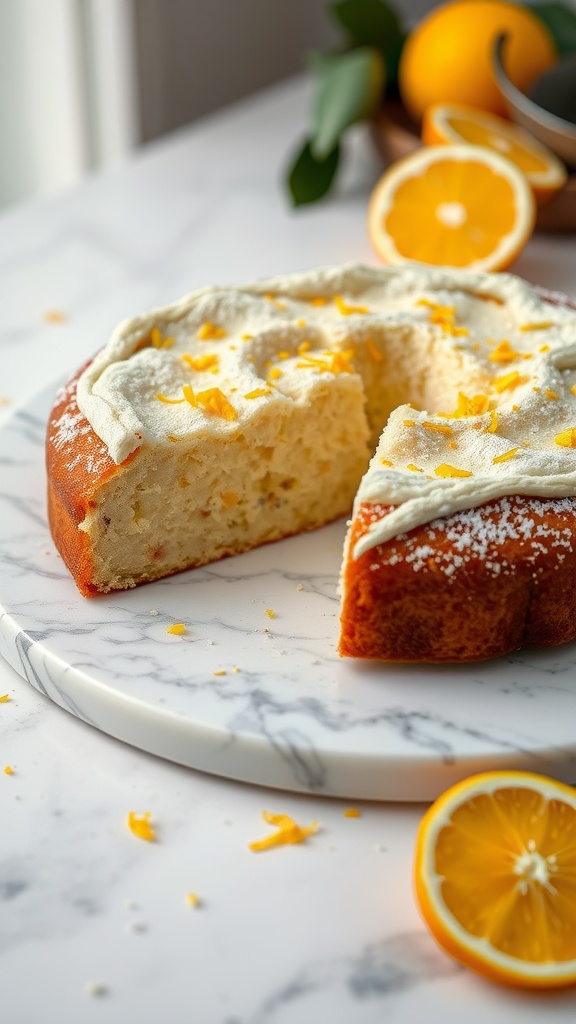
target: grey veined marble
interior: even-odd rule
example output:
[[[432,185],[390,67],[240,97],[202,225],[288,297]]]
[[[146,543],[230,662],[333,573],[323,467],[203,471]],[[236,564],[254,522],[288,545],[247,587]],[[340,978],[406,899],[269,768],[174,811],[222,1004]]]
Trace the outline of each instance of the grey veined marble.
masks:
[[[55,386],[16,412],[0,431],[0,652],[23,677],[63,708],[97,728],[142,749],[186,765],[223,776],[289,790],[345,797],[403,800],[428,800],[471,772],[494,768],[523,768],[552,774],[568,782],[576,782],[576,647],[571,645],[544,651],[526,649],[514,657],[466,666],[398,666],[340,660],[336,653],[339,605],[336,592],[344,528],[341,523],[131,591],[89,600],[80,597],[53,544],[45,518],[44,429]],[[168,635],[167,628],[178,621],[186,625],[184,636]]]

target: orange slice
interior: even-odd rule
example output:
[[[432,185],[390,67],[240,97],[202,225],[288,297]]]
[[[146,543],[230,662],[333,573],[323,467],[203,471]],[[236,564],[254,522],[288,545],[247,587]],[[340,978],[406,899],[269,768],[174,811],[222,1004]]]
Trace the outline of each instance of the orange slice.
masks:
[[[428,108],[425,113],[422,128],[422,139],[427,144],[469,143],[488,147],[504,155],[524,172],[533,190],[538,204],[545,204],[567,181],[567,170],[554,154],[525,131],[498,116],[465,104],[437,104]]]
[[[440,945],[457,960],[495,981],[526,987],[558,987],[576,983],[576,791],[568,785],[528,772],[504,771],[480,774],[467,779],[447,791],[430,807],[421,822],[417,838],[415,861],[415,889],[422,916]]]
[[[533,231],[535,216],[535,201],[526,177],[511,161],[484,147],[467,145],[425,146],[390,167],[377,183],[370,200],[368,212],[368,229],[371,240],[378,254],[386,263],[399,264],[411,261],[429,264],[489,271],[502,269],[510,264],[523,247]]]

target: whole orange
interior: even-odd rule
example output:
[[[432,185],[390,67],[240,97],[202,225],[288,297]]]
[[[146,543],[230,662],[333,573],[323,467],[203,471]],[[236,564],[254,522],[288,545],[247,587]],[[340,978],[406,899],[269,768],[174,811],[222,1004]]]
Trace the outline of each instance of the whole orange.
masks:
[[[506,109],[495,80],[492,67],[494,43],[500,33],[507,33],[509,37],[504,56],[505,69],[513,83],[524,92],[533,80],[555,63],[557,55],[553,39],[545,25],[527,9],[505,0],[453,0],[434,10],[416,25],[408,37],[401,56],[399,70],[399,85],[402,101],[415,122],[420,122],[426,108],[433,103],[454,102],[466,103],[497,114],[506,116]]]

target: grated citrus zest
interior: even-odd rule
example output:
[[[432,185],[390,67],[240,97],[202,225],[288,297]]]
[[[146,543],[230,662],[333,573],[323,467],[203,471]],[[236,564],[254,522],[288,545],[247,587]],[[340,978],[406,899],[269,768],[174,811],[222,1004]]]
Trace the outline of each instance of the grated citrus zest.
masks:
[[[202,405],[206,411],[217,415],[229,421],[237,420],[237,412],[219,388],[211,388],[196,394],[196,402]]]
[[[281,814],[277,815],[264,811],[261,816],[268,823],[277,827],[277,831],[262,839],[249,843],[249,849],[254,852],[258,852],[281,845],[298,844],[302,842],[307,838],[317,832],[318,826],[316,822],[312,822],[309,826],[301,827],[295,823],[293,819],[286,815]]]
[[[160,393],[156,393],[156,399],[166,404],[179,404],[183,403],[186,399],[171,399],[164,395]]]
[[[444,463],[435,468],[435,475],[441,478],[463,478],[472,477],[472,472],[454,467],[449,464]]]
[[[218,368],[219,358],[217,354],[211,353],[213,354],[206,354],[198,357],[194,357],[188,354],[183,354],[181,359],[192,369],[199,372],[215,368]]]
[[[226,331],[222,328],[209,321],[205,321],[198,330],[197,334],[198,340],[218,340],[226,337]]]
[[[152,842],[156,840],[156,835],[153,827],[151,824],[151,812],[145,812],[141,814],[131,811],[127,817],[127,825],[131,832],[138,838],[147,841]]]
[[[270,395],[272,393],[269,389],[265,388],[257,388],[252,391],[244,395],[244,398],[250,400]]]
[[[509,388],[514,388],[522,384],[527,382],[528,378],[521,375],[516,371],[494,378],[493,383],[494,387],[497,392],[501,392]]]
[[[513,458],[520,449],[519,447],[514,447],[501,455],[495,456],[492,460],[492,464],[497,464],[502,463],[508,461]]]
[[[455,325],[455,307],[438,304],[426,299],[421,299],[416,304],[430,309],[429,320],[430,323],[440,326],[444,331],[452,336],[466,336],[470,333],[466,328]]]
[[[553,325],[552,321],[542,321],[540,322],[531,323],[525,324],[520,326],[520,330],[523,332],[551,328]]]
[[[363,306],[355,306],[347,303],[341,295],[335,295],[333,301],[341,315],[348,316],[355,314],[366,314],[369,312],[367,307]]]
[[[513,362],[520,357],[520,353],[511,346],[509,340],[504,339],[491,351],[488,357],[489,361],[503,364]]]
[[[576,427],[571,427],[556,435],[555,440],[556,445],[568,448],[576,448]]]
[[[450,426],[441,424],[437,424],[429,421],[424,421],[422,424],[423,427],[428,430],[438,432],[445,436],[449,436],[453,435],[453,430]]]

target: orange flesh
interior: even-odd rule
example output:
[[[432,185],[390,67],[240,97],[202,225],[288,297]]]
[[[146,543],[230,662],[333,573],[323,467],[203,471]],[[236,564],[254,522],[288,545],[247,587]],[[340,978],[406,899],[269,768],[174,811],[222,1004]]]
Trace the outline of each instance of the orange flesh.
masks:
[[[525,961],[540,963],[550,960],[560,962],[576,959],[576,809],[559,800],[547,801],[538,793],[526,788],[510,787],[475,796],[452,813],[450,822],[438,834],[435,855],[435,871],[442,877],[441,894],[446,906],[460,924],[473,936],[486,939],[495,949]],[[530,876],[530,863],[521,871],[529,853],[544,873],[540,878]]]
[[[496,149],[510,159],[526,173],[544,173],[548,171],[548,164],[536,154],[518,142],[513,136],[503,132],[492,131],[483,125],[466,118],[452,116],[447,119],[448,124],[467,142]]]
[[[502,237],[513,230],[515,218],[515,196],[511,184],[484,164],[448,160],[435,162],[416,177],[407,179],[399,185],[394,196],[394,205],[384,218],[384,229],[394,240],[397,250],[403,257],[437,265],[445,264],[462,267],[489,256],[497,246]],[[466,217],[462,223],[447,230],[438,218],[438,208],[444,203],[457,203],[465,207]]]

